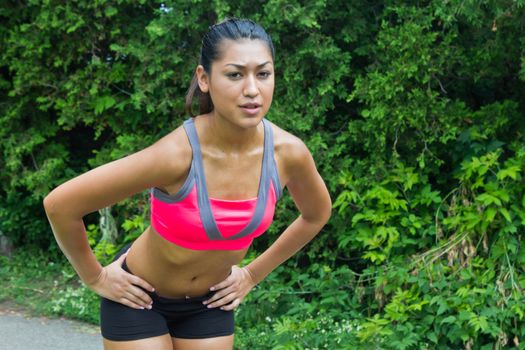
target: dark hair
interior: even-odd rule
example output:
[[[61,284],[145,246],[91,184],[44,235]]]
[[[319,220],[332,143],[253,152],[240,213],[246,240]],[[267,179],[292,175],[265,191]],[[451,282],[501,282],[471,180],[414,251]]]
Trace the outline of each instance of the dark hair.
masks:
[[[211,74],[211,63],[220,58],[219,46],[223,39],[237,40],[241,39],[262,40],[267,44],[273,59],[275,55],[275,50],[271,38],[261,26],[254,22],[248,19],[228,18],[222,22],[212,25],[202,39],[202,45],[200,55],[199,64],[203,66],[206,73]],[[194,117],[192,106],[193,99],[197,94],[199,103],[199,113],[203,114],[211,112],[214,107],[209,93],[203,93],[198,86],[197,74],[194,74],[186,96],[185,108],[187,113],[192,117]]]

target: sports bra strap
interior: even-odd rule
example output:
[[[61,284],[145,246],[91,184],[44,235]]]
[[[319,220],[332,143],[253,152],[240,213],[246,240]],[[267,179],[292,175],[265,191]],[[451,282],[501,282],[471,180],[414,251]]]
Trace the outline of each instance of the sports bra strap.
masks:
[[[263,121],[265,129],[265,145],[264,160],[267,164],[266,168],[269,176],[273,183],[273,185],[276,195],[276,200],[280,199],[282,195],[282,191],[281,186],[279,179],[277,168],[274,157],[274,147],[273,132],[271,124],[267,120],[263,118]]]
[[[223,237],[218,228],[213,215],[207,189],[200,145],[193,118],[184,121],[184,127],[188,136],[193,155],[192,164],[195,170],[194,175],[196,179],[197,193],[199,210],[205,232],[210,240],[232,240],[241,238],[247,236],[257,229],[263,218],[265,212],[268,196],[270,181],[274,181],[274,186],[279,199],[281,191],[281,188],[279,184],[273,154],[273,138],[271,126],[264,118],[262,119],[264,127],[264,146],[261,173],[255,211],[249,223],[238,233],[227,238]]]

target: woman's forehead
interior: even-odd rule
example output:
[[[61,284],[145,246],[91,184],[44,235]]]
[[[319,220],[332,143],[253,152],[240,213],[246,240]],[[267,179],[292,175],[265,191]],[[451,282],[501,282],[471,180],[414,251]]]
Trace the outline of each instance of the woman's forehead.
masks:
[[[269,62],[268,65],[274,64],[269,47],[264,41],[257,39],[254,40],[250,39],[244,39],[236,40],[224,39],[220,45],[220,55],[216,63],[220,64],[221,66],[231,64],[241,66],[246,66],[251,65],[260,66],[265,63]]]

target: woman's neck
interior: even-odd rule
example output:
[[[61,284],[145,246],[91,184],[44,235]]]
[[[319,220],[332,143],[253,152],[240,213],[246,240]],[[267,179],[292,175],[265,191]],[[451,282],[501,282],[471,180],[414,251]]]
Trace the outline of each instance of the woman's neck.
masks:
[[[204,128],[201,142],[205,144],[209,147],[217,148],[226,153],[241,153],[248,152],[254,149],[262,146],[264,139],[264,125],[260,122],[252,127],[245,128],[234,124],[222,117],[211,112],[204,118]]]

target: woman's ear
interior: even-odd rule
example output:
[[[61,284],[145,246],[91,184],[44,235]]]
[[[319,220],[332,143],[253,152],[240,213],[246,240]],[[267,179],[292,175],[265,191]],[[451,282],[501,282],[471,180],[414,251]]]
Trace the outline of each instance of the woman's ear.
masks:
[[[202,92],[204,93],[208,93],[209,91],[209,87],[208,76],[204,69],[203,65],[198,65],[196,69],[196,73],[199,87]]]

